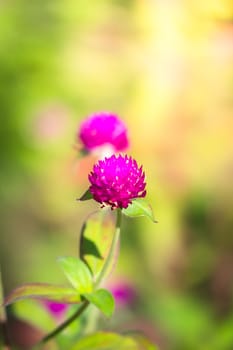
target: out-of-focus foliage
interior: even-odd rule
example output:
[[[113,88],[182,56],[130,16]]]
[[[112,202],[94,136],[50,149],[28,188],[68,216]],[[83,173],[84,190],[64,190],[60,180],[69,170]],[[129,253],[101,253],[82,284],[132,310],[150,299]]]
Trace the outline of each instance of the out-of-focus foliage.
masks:
[[[103,326],[110,330],[141,329],[164,350],[232,349],[233,299],[233,198],[232,194],[233,150],[232,146],[233,110],[233,6],[231,1],[209,0],[164,1],[102,0],[93,2],[69,0],[32,1],[28,0],[8,0],[0,3],[0,98],[1,114],[0,133],[1,261],[6,293],[23,282],[62,282],[55,260],[58,255],[78,255],[79,231],[86,216],[98,207],[92,201],[82,202],[75,201],[88,187],[87,174],[94,160],[91,156],[80,160],[75,149],[77,129],[81,119],[95,111],[106,110],[118,113],[128,126],[131,145],[130,154],[142,164],[147,176],[147,199],[152,205],[158,224],[154,224],[145,218],[125,219],[122,228],[121,251],[116,273],[111,277],[114,282],[124,279],[134,287],[137,298],[129,307],[118,308],[112,321],[107,323],[102,319]]]

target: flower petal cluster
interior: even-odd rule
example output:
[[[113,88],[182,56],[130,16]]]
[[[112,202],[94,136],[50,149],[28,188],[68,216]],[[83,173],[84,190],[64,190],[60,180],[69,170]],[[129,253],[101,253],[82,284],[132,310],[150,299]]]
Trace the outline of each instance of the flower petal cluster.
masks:
[[[78,137],[82,142],[86,150],[91,151],[99,147],[106,145],[110,145],[116,153],[127,149],[129,145],[127,134],[127,128],[117,115],[107,112],[100,112],[94,114],[90,116],[82,122],[79,132]]]
[[[89,175],[89,180],[91,184],[89,189],[95,200],[104,205],[110,205],[112,209],[117,208],[127,208],[130,203],[132,203],[132,199],[140,197],[145,197],[146,193],[145,186],[146,188],[145,178],[145,174],[142,169],[132,157],[119,155],[113,155],[110,157],[100,161],[94,165],[92,172]]]

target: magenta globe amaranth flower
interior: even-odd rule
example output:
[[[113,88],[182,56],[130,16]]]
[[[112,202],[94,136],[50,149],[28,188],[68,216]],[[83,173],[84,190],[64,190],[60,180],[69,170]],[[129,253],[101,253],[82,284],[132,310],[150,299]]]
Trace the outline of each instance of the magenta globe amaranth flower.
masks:
[[[127,208],[130,203],[132,203],[132,199],[140,197],[145,197],[146,193],[145,186],[146,188],[145,175],[142,169],[132,157],[119,155],[119,156],[113,155],[110,157],[100,161],[94,165],[92,172],[89,175],[89,180],[91,184],[89,190],[96,201],[104,205],[109,205],[113,208]]]
[[[112,113],[106,112],[100,112],[92,115],[83,121],[80,127],[78,135],[79,138],[83,144],[84,148],[89,151],[93,151],[97,148],[105,146],[109,146],[116,152],[122,151],[127,149],[129,145],[127,134],[127,129],[125,125],[120,118],[116,115]]]

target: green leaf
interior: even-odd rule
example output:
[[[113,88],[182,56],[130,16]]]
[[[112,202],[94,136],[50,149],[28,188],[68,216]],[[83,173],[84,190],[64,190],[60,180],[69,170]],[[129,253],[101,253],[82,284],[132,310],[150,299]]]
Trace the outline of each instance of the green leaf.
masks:
[[[81,197],[76,200],[83,201],[89,200],[93,198],[93,196],[89,189],[81,196]]]
[[[84,293],[86,294],[83,294],[84,297],[98,308],[105,316],[110,317],[111,317],[114,311],[115,306],[114,299],[112,295],[108,290],[104,289],[100,289],[90,294]]]
[[[134,217],[145,216],[147,217],[155,223],[157,222],[154,218],[153,212],[151,206],[142,198],[137,198],[132,201],[132,205],[131,203],[126,209],[122,209],[123,214],[124,214],[130,217]]]
[[[80,296],[73,288],[66,287],[53,285],[44,283],[34,283],[22,285],[13,290],[4,300],[4,305],[8,305],[20,300],[28,298],[43,299],[55,301],[63,303],[78,303],[81,301]]]
[[[95,258],[103,259],[103,258],[100,253],[98,249],[98,248],[94,242],[86,237],[83,237],[82,244],[82,249],[85,250],[86,255],[91,255],[97,257]]]
[[[93,274],[95,281],[102,270],[106,259],[109,253],[115,231],[115,226],[114,213],[110,210],[106,208],[99,211],[91,214],[84,224],[81,231],[80,246],[80,258],[87,263],[91,270]],[[106,274],[105,277],[111,272],[115,263],[118,254],[119,246],[119,242],[118,242],[114,256]]]
[[[93,282],[91,273],[87,265],[81,260],[77,258],[71,257],[60,257],[59,259],[58,257],[58,262],[67,278],[75,289],[76,289],[79,294],[90,293],[92,292],[93,288]]]
[[[81,339],[73,346],[72,346],[70,350],[126,350],[141,350],[144,348],[139,347],[135,341],[131,338],[126,336],[127,337],[111,332],[97,332],[93,334],[92,334]]]

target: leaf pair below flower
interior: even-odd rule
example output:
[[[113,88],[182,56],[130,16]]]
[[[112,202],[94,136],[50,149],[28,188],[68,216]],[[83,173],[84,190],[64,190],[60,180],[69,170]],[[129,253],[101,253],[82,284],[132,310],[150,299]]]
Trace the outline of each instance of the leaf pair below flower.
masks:
[[[63,257],[58,260],[65,275],[72,285],[77,291],[80,295],[81,299],[85,299],[96,306],[105,316],[109,317],[113,314],[115,305],[114,304],[114,299],[111,293],[107,289],[102,289],[94,290],[94,286],[93,277],[88,267],[82,260],[71,257]]]
[[[126,208],[122,210],[123,214],[130,217],[134,217],[145,216],[147,217],[155,223],[157,223],[157,221],[155,220],[153,212],[151,207],[144,198],[136,198],[134,199],[133,199],[131,204]],[[89,189],[79,198],[80,201],[84,201],[88,200],[93,199],[93,197]]]
[[[104,289],[94,290],[94,284],[92,275],[88,267],[82,260],[71,257],[62,257],[58,259],[59,264],[70,283],[71,283],[72,287],[66,287],[43,283],[35,283],[22,285],[13,290],[5,299],[4,304],[5,306],[24,299],[33,299],[50,300],[62,303],[80,303],[84,300],[87,300],[98,308],[105,316],[109,317],[113,314],[114,308],[114,300],[110,292]]]

